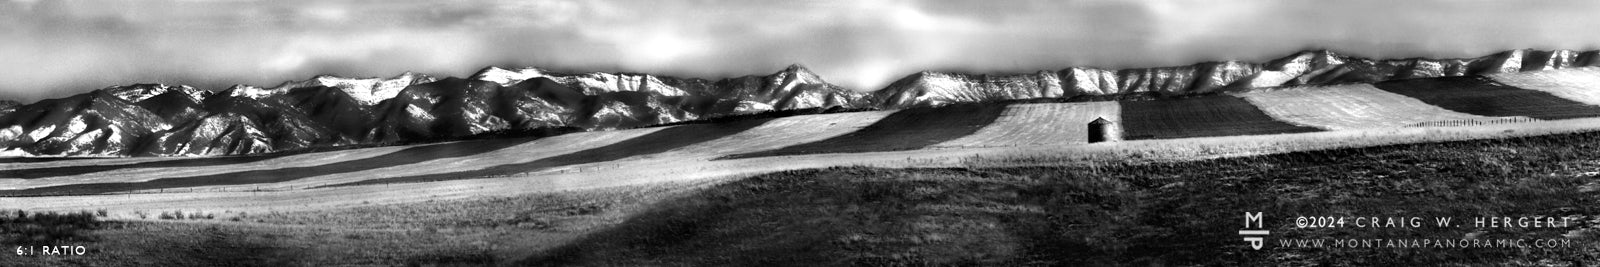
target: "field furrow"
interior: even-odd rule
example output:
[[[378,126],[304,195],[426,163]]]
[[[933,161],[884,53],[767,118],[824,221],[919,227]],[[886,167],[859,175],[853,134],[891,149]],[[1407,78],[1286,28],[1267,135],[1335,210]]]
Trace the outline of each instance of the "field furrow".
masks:
[[[1443,122],[1493,122],[1498,119],[1513,119],[1517,117],[1501,118],[1461,113],[1431,105],[1412,98],[1378,89],[1368,84],[1349,84],[1326,86],[1302,87],[1256,91],[1236,94],[1257,107],[1273,118],[1294,124],[1334,130],[1373,128],[1405,127],[1427,123],[1446,124]]]
[[[1010,147],[1023,146],[1087,144],[1087,124],[1100,117],[1115,121],[1121,121],[1118,102],[1110,101],[1101,102],[1016,104],[1008,106],[996,121],[968,136],[934,145],[933,147]]]

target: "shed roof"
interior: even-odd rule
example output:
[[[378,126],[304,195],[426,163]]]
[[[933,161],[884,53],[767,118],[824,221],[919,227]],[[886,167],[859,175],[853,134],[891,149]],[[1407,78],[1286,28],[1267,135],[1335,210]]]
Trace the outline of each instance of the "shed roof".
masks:
[[[1112,124],[1113,122],[1102,117],[1099,117],[1095,120],[1090,122],[1090,124]]]

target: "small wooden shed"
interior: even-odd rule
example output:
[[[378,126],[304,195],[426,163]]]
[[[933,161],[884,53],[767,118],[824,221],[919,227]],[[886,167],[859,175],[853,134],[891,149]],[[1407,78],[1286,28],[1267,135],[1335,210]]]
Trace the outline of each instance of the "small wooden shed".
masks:
[[[1101,117],[1094,120],[1087,124],[1088,142],[1091,143],[1095,143],[1113,141],[1120,141],[1122,138],[1122,133],[1120,127],[1114,122]]]

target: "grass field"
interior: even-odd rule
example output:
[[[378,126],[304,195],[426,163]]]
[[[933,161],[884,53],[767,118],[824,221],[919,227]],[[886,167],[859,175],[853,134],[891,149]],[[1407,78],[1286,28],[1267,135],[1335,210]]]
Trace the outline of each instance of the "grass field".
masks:
[[[1377,89],[1368,84],[1340,85],[1259,90],[1237,94],[1272,117],[1293,124],[1310,126],[1330,130],[1344,130],[1370,128],[1403,127],[1430,122],[1453,121],[1489,121],[1497,118],[1461,113],[1441,108],[1401,95]]]
[[[1542,91],[1518,88],[1497,82],[1487,77],[1475,76],[1463,76],[1389,81],[1373,84],[1377,88],[1420,100],[1431,105],[1463,113],[1494,117],[1506,117],[1519,116],[1545,120],[1579,118],[1600,116],[1600,107],[1562,98]]]
[[[59,224],[74,227],[70,236],[49,242],[38,242],[7,237],[3,243],[8,247],[64,244],[87,247],[86,256],[52,256],[26,257],[0,254],[0,266],[127,266],[319,266],[342,265],[413,266],[483,266],[528,257],[530,252],[543,250],[577,238],[588,232],[616,224],[645,205],[690,189],[706,187],[702,182],[598,189],[578,192],[537,193],[520,196],[330,209],[313,211],[248,213],[239,211],[155,210],[147,212],[150,220],[133,220]],[[0,217],[0,225],[15,226],[7,213]]]
[[[932,169],[842,168],[781,172],[741,180],[661,203],[617,226],[527,259],[527,265],[789,265],[1176,265],[1258,266],[1263,265],[1505,265],[1560,266],[1600,262],[1600,177],[1600,157],[1588,152],[1600,144],[1600,134],[1589,134],[1348,149],[1180,163],[1069,168]],[[1274,238],[1571,238],[1576,247],[1548,249],[1304,249],[1279,247],[1250,251],[1237,234],[1244,211],[1264,211]],[[1478,216],[1573,216],[1580,225],[1557,229],[1509,228],[1298,229],[1292,227],[1292,216],[1437,216],[1467,218]]]
[[[851,133],[820,141],[790,146],[768,151],[736,154],[725,157],[730,159],[790,155],[841,153],[908,150],[920,149],[973,134],[998,119],[1006,109],[1004,105],[984,104],[959,104],[934,108],[917,108],[901,110],[879,120],[873,124]]]
[[[1487,75],[1494,81],[1514,87],[1545,92],[1562,98],[1587,104],[1600,106],[1600,82],[1600,68],[1594,67],[1579,68],[1530,72],[1508,73]]]
[[[1142,101],[1126,101],[1120,104],[1123,121],[1120,122],[1127,140],[1246,135],[1310,132],[1321,130],[1316,128],[1298,126],[1275,120],[1249,102],[1234,96],[1224,95],[1210,95],[1210,96]]]

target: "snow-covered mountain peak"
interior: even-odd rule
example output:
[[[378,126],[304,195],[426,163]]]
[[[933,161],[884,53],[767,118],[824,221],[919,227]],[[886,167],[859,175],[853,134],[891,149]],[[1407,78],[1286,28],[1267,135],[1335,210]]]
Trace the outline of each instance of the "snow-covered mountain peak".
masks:
[[[319,75],[304,81],[290,81],[271,89],[273,91],[286,92],[290,89],[319,86],[331,87],[339,89],[364,105],[374,105],[384,100],[392,98],[407,86],[435,81],[436,79],[428,75],[415,73],[408,71],[392,78],[352,78],[327,75]]]
[[[469,79],[494,82],[503,86],[509,86],[526,80],[548,75],[546,71],[536,68],[507,69],[498,67],[491,66],[483,69],[472,75]]]
[[[783,70],[773,74],[772,77],[777,80],[790,81],[798,83],[810,84],[823,83],[827,83],[821,77],[804,66],[797,63],[788,66]]]
[[[200,101],[213,92],[198,89],[185,85],[147,84],[134,84],[131,85],[107,87],[102,90],[109,94],[130,102],[138,102],[153,97],[173,91],[177,91],[186,95],[194,101]]]
[[[268,89],[249,85],[240,84],[236,84],[220,92],[219,94],[228,96],[243,97],[254,99],[259,99],[275,95],[282,94],[283,90]]]

